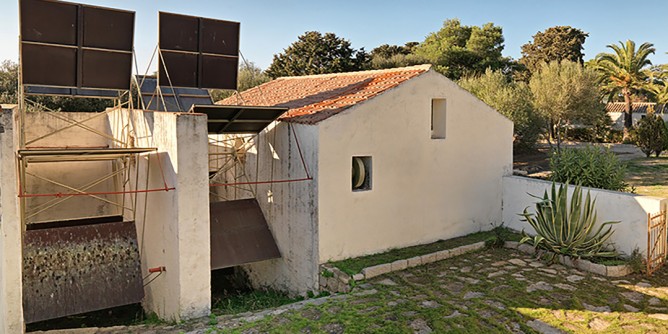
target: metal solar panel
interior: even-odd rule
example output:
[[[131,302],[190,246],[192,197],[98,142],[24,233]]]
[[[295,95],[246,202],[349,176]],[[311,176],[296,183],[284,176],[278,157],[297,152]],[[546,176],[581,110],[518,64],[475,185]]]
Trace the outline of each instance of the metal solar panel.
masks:
[[[85,89],[55,87],[39,86],[24,86],[24,92],[29,95],[41,95],[64,96],[91,98],[96,98],[115,99],[119,97],[121,91],[113,90]]]
[[[27,85],[66,88],[91,89],[130,90],[135,12],[48,0],[20,0],[22,84]],[[49,95],[70,95],[78,90],[50,90]]]
[[[171,88],[157,85],[158,81],[156,77],[138,75],[135,77],[140,89],[140,94],[144,110],[149,110],[175,112],[185,112],[190,110],[193,105],[209,105],[213,104],[212,98],[206,89],[192,88]]]
[[[237,89],[239,38],[240,24],[235,22],[196,17],[170,13],[159,12],[159,42],[160,48],[159,69],[159,80],[161,86],[185,87],[192,87],[214,89]]]
[[[255,133],[259,133],[289,109],[282,107],[266,107],[244,106],[206,105],[194,105],[191,110],[196,113],[202,113],[207,115],[208,121],[208,133],[213,134]]]

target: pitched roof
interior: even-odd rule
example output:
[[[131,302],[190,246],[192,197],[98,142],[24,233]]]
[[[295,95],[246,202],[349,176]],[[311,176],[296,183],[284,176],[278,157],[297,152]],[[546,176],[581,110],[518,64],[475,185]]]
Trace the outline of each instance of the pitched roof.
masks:
[[[663,104],[659,104],[651,102],[632,102],[632,113],[647,113],[650,107],[654,107],[654,112],[668,112],[668,105]],[[612,103],[607,103],[606,108],[607,112],[625,112],[625,102],[610,102]]]
[[[431,65],[419,65],[408,67],[368,71],[289,77],[281,77],[261,85],[242,92],[217,102],[215,104],[228,105],[273,106],[287,107],[291,109],[278,119],[285,121],[307,124],[315,124],[359,103],[366,101],[396,86],[429,70]]]

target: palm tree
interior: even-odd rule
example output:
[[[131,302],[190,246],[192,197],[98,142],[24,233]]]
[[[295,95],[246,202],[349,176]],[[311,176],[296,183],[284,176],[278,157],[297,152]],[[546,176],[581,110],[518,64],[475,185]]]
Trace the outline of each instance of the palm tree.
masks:
[[[632,126],[632,106],[631,95],[644,89],[647,83],[648,71],[644,68],[651,66],[651,62],[648,58],[649,55],[656,53],[652,43],[643,43],[636,51],[636,43],[628,39],[625,43],[619,42],[620,45],[607,45],[607,47],[612,49],[614,53],[602,53],[596,56],[595,67],[601,75],[601,80],[606,90],[612,95],[621,93],[624,99],[625,104],[624,121],[624,139],[628,138],[630,130]]]
[[[653,101],[659,104],[668,104],[668,65],[664,64],[664,65],[655,66],[650,72],[648,80],[648,84],[646,89],[652,98]]]

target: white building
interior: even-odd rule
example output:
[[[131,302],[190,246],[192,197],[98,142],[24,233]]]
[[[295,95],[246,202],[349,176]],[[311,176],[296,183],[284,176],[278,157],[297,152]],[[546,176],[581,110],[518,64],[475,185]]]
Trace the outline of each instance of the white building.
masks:
[[[632,105],[632,123],[635,127],[639,120],[645,117],[650,110],[661,117],[664,121],[668,121],[668,106],[651,102],[634,102]],[[612,102],[606,104],[606,111],[613,121],[613,128],[617,130],[623,130],[624,126],[624,111],[626,106],[624,102]]]
[[[287,180],[305,178],[307,174],[299,159],[301,155],[313,180],[257,185],[257,196],[283,257],[249,265],[248,270],[256,284],[273,286],[295,292],[318,290],[318,264],[456,237],[491,228],[502,221],[502,177],[511,174],[513,129],[512,122],[427,65],[385,70],[280,78],[218,102],[227,105],[264,105],[288,107],[289,111],[276,123],[263,131],[256,143],[258,157],[246,159],[259,165],[247,164],[247,172],[260,180]],[[295,145],[294,134],[301,145]]]

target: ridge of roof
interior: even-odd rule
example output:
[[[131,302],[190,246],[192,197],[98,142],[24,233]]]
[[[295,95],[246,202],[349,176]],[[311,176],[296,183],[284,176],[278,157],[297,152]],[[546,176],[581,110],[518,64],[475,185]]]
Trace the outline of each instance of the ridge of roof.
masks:
[[[281,77],[216,102],[220,105],[273,106],[289,107],[288,111],[278,119],[282,121],[306,124],[315,124],[339,113],[358,104],[373,98],[409,80],[427,72],[431,69],[431,65],[417,65],[405,67],[376,70],[324,74],[290,77]]]
[[[322,74],[315,74],[299,76],[286,76],[278,77],[274,80],[282,79],[295,80],[293,79],[316,78],[323,78],[345,76],[354,76],[363,75],[380,74],[397,72],[404,71],[410,71],[419,70],[428,71],[433,66],[430,64],[422,64],[420,65],[416,65],[401,67],[383,69],[369,70],[346,72],[328,73]]]

